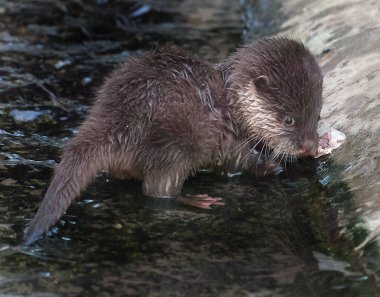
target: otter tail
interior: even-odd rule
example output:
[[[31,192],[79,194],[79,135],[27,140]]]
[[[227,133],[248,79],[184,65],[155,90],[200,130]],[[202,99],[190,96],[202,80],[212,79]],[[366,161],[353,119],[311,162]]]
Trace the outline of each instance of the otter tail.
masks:
[[[37,213],[27,228],[24,238],[24,244],[30,244],[36,240],[48,231],[64,213],[71,203],[80,193],[96,176],[97,172],[105,168],[104,159],[98,150],[88,144],[90,143],[80,143],[74,138],[65,151],[62,160],[55,170],[54,176],[51,182]]]

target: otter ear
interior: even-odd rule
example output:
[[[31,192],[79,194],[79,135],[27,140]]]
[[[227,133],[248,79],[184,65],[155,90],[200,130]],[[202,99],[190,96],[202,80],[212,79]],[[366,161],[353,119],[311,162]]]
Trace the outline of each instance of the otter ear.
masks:
[[[259,76],[255,78],[254,78],[253,82],[255,87],[257,91],[262,92],[269,90],[270,82],[268,77],[264,75],[260,76]]]

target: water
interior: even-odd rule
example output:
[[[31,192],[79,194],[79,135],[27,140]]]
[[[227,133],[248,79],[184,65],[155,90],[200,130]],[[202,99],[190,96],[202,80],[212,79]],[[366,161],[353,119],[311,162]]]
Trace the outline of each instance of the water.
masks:
[[[270,15],[277,14],[278,3],[266,1],[159,1],[134,2],[124,1],[0,1],[0,296],[377,296],[376,273],[379,256],[375,247],[370,245],[360,258],[353,248],[366,236],[366,230],[357,227],[358,218],[349,188],[340,180],[341,169],[329,159],[302,162],[275,176],[258,178],[248,175],[225,177],[215,172],[203,172],[186,182],[184,193],[206,193],[224,198],[225,206],[208,211],[190,209],[168,201],[143,197],[140,183],[114,180],[103,174],[88,188],[51,231],[49,237],[29,247],[18,247],[25,227],[34,214],[48,184],[63,147],[83,119],[97,87],[116,63],[133,54],[169,41],[195,51],[205,59],[215,62],[224,57],[240,43],[269,32]],[[344,231],[340,226],[343,217],[346,222]]]

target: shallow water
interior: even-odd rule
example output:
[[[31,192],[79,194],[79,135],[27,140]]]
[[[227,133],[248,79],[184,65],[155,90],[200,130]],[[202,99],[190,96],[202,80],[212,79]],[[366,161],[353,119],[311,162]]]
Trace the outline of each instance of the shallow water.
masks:
[[[185,183],[184,193],[206,193],[224,198],[225,206],[203,211],[178,206],[173,201],[144,198],[139,183],[114,180],[101,174],[53,229],[48,237],[29,247],[19,247],[24,228],[36,210],[64,146],[84,117],[93,97],[93,93],[108,71],[118,62],[136,52],[148,49],[169,41],[198,52],[204,58],[214,62],[224,57],[240,43],[270,32],[269,27],[274,25],[268,15],[277,15],[278,3],[267,1],[151,1],[138,4],[127,1],[0,1],[0,296],[379,296],[376,281],[380,261],[376,248],[369,246],[361,257],[352,249],[366,236],[366,231],[357,227],[358,218],[350,190],[341,180],[339,167],[329,158],[295,164],[276,176],[259,178],[247,175],[225,177],[213,172],[203,172]],[[339,226],[344,218],[346,228]]]

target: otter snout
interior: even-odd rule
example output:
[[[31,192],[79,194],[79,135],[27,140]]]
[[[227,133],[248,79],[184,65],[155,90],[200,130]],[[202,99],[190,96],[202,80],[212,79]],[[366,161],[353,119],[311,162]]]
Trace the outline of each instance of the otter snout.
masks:
[[[318,147],[318,142],[313,139],[305,139],[301,144],[299,149],[297,152],[299,156],[301,156],[305,157],[309,156],[313,157],[317,155]]]

